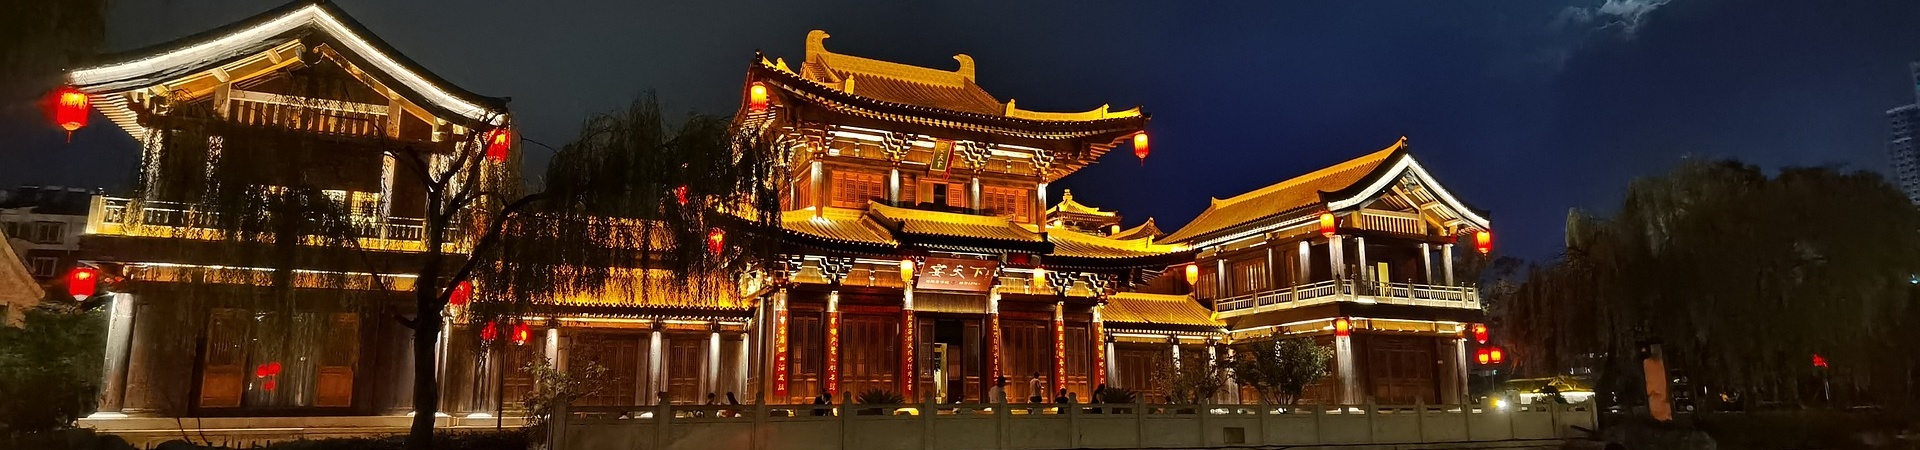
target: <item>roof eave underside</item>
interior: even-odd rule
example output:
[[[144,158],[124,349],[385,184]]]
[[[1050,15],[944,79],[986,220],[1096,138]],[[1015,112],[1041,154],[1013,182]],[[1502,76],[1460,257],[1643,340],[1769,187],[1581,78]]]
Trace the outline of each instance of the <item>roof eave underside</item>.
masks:
[[[499,113],[505,112],[506,99],[475,94],[449,82],[402,54],[331,3],[302,1],[288,4],[238,22],[165,43],[106,56],[105,63],[69,72],[68,81],[89,94],[120,92],[158,83],[162,80],[207,70],[285,42],[311,30],[340,45],[342,53],[390,86],[414,95],[422,105],[459,118],[497,123]]]

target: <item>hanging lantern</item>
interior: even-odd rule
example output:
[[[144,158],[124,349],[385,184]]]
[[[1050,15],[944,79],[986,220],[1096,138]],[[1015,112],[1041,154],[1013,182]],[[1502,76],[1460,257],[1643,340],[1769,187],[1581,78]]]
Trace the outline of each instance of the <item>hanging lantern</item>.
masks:
[[[513,332],[511,338],[514,345],[524,345],[530,338],[530,326],[524,322],[520,322],[514,325]]]
[[[675,188],[674,191],[678,204],[685,207],[689,202],[689,191],[687,185],[682,185]]]
[[[1812,355],[1812,363],[1814,367],[1821,368],[1825,368],[1829,367],[1827,360],[1823,356],[1816,353]]]
[[[1036,289],[1040,289],[1045,287],[1047,283],[1046,280],[1046,269],[1039,267],[1035,267],[1033,270],[1033,274],[1031,280],[1030,280],[1032,288]]]
[[[498,337],[498,331],[497,322],[487,322],[480,332],[480,337],[482,341],[489,342],[496,340]]]
[[[911,259],[902,259],[899,263],[899,270],[900,278],[903,283],[910,283],[913,279],[915,267],[915,262]]]
[[[1199,278],[1199,268],[1197,264],[1188,264],[1184,269],[1186,282],[1190,285],[1196,285]]]
[[[1335,335],[1341,337],[1349,336],[1351,331],[1351,322],[1349,318],[1343,317],[1335,318],[1334,327]]]
[[[727,250],[727,232],[722,231],[718,228],[707,230],[707,251],[717,255],[723,250]]]
[[[767,111],[769,104],[769,96],[767,88],[761,83],[755,81],[750,88],[750,111],[757,113]]]
[[[495,162],[505,162],[507,158],[511,145],[512,140],[511,131],[507,128],[503,126],[488,131],[484,138],[485,144],[486,158]]]
[[[1144,160],[1149,154],[1149,136],[1143,131],[1133,135],[1134,155],[1141,160],[1142,165],[1144,165]]]
[[[1489,359],[1492,364],[1501,364],[1504,360],[1504,353],[1502,347],[1495,346],[1488,349]]]
[[[73,132],[86,126],[90,115],[90,100],[88,96],[73,86],[62,86],[53,92],[54,117],[56,125],[68,132],[69,141]]]
[[[449,304],[456,306],[464,306],[469,302],[473,290],[473,286],[470,280],[464,280],[455,285],[449,297]]]
[[[69,274],[67,281],[69,294],[77,301],[94,296],[97,291],[98,281],[100,274],[96,268],[82,266],[74,268]]]
[[[1485,324],[1475,323],[1470,326],[1472,336],[1476,343],[1481,344],[1486,344],[1489,339],[1489,333],[1488,328]]]
[[[1492,240],[1490,231],[1483,230],[1476,232],[1474,238],[1475,247],[1479,253],[1484,255],[1490,253],[1492,246]]]
[[[1335,217],[1330,211],[1319,215],[1319,224],[1321,234],[1326,237],[1331,237],[1335,235],[1337,231],[1337,226]]]
[[[1490,363],[1491,359],[1489,348],[1482,347],[1477,349],[1476,348],[1475,356],[1477,364],[1485,365]]]

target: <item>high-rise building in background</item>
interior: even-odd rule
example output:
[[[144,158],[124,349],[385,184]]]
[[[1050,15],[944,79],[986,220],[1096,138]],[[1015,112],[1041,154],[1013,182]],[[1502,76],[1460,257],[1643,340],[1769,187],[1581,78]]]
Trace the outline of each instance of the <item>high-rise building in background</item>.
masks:
[[[1920,139],[1915,134],[1920,131],[1920,107],[1915,104],[1907,104],[1887,111],[1890,128],[1888,147],[1892,171],[1900,186],[1911,202],[1920,205]],[[1910,85],[1915,88],[1916,99],[1920,101],[1920,62],[1909,63],[1910,75]]]

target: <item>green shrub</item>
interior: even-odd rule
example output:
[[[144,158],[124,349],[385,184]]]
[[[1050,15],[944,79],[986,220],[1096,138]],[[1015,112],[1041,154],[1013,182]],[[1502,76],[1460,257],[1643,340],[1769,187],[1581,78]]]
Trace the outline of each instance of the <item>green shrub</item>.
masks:
[[[903,396],[892,391],[878,388],[873,388],[862,392],[856,396],[855,400],[857,404],[870,405],[892,405],[906,402]]]
[[[95,409],[102,372],[105,314],[99,311],[89,312],[55,303],[48,303],[26,312],[24,329],[0,326],[0,437],[62,429],[73,426],[77,420]]]

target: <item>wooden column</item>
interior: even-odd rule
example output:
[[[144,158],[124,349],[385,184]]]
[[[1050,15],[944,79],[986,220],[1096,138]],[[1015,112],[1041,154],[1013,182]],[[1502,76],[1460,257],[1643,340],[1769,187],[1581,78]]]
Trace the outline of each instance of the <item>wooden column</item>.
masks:
[[[1361,403],[1355,360],[1356,355],[1353,348],[1351,336],[1336,336],[1334,340],[1336,365],[1336,376],[1339,383],[1340,403],[1348,405],[1352,405]]]
[[[772,301],[771,338],[772,342],[769,346],[768,359],[765,363],[769,366],[767,381],[773,401],[783,404],[790,401],[789,386],[789,366],[788,361],[789,345],[788,338],[789,318],[787,308],[787,289],[783,287],[776,291]]]
[[[1344,279],[1346,274],[1344,269],[1344,248],[1343,241],[1344,236],[1339,235],[1329,236],[1329,244],[1328,248],[1331,273],[1334,279]]]
[[[655,322],[649,336],[648,383],[657,392],[664,392],[666,388],[664,374],[661,322]],[[663,403],[654,392],[642,392],[643,402],[662,402],[660,403],[650,403],[657,405]]]
[[[900,206],[901,194],[901,180],[899,168],[897,166],[890,169],[889,174],[887,196],[887,204],[895,206]]]
[[[825,329],[825,340],[824,347],[825,351],[824,368],[825,375],[824,390],[831,395],[839,395],[840,331],[840,321],[841,315],[837,308],[840,292],[836,289],[829,293],[827,308],[827,323]]]
[[[1453,265],[1453,244],[1442,244],[1442,254],[1443,272],[1442,274],[1445,285],[1451,286],[1455,285]]]
[[[810,184],[811,188],[809,193],[811,197],[810,202],[816,218],[823,217],[826,204],[826,199],[831,198],[825,194],[825,188],[826,184],[824,180],[825,172],[822,161],[819,159],[819,155],[815,155],[814,159],[810,162]]]
[[[108,309],[109,320],[104,353],[105,359],[103,366],[103,382],[97,411],[88,417],[94,418],[113,417],[126,417],[121,412],[124,408],[128,370],[132,346],[132,336],[135,307],[132,294],[126,293],[114,293]]]
[[[916,370],[917,345],[916,332],[917,325],[915,317],[914,302],[914,289],[910,286],[906,286],[903,290],[900,360],[899,384],[902,397],[909,402],[916,401],[915,393],[919,381]]]
[[[1369,268],[1366,250],[1366,244],[1363,236],[1356,236],[1354,239],[1357,252],[1357,257],[1359,273],[1359,278],[1366,281],[1379,281],[1383,282],[1388,280],[1377,280],[1378,274],[1373,273]]]
[[[1431,245],[1428,243],[1421,243],[1420,247],[1423,275],[1421,279],[1421,283],[1433,284]]]

